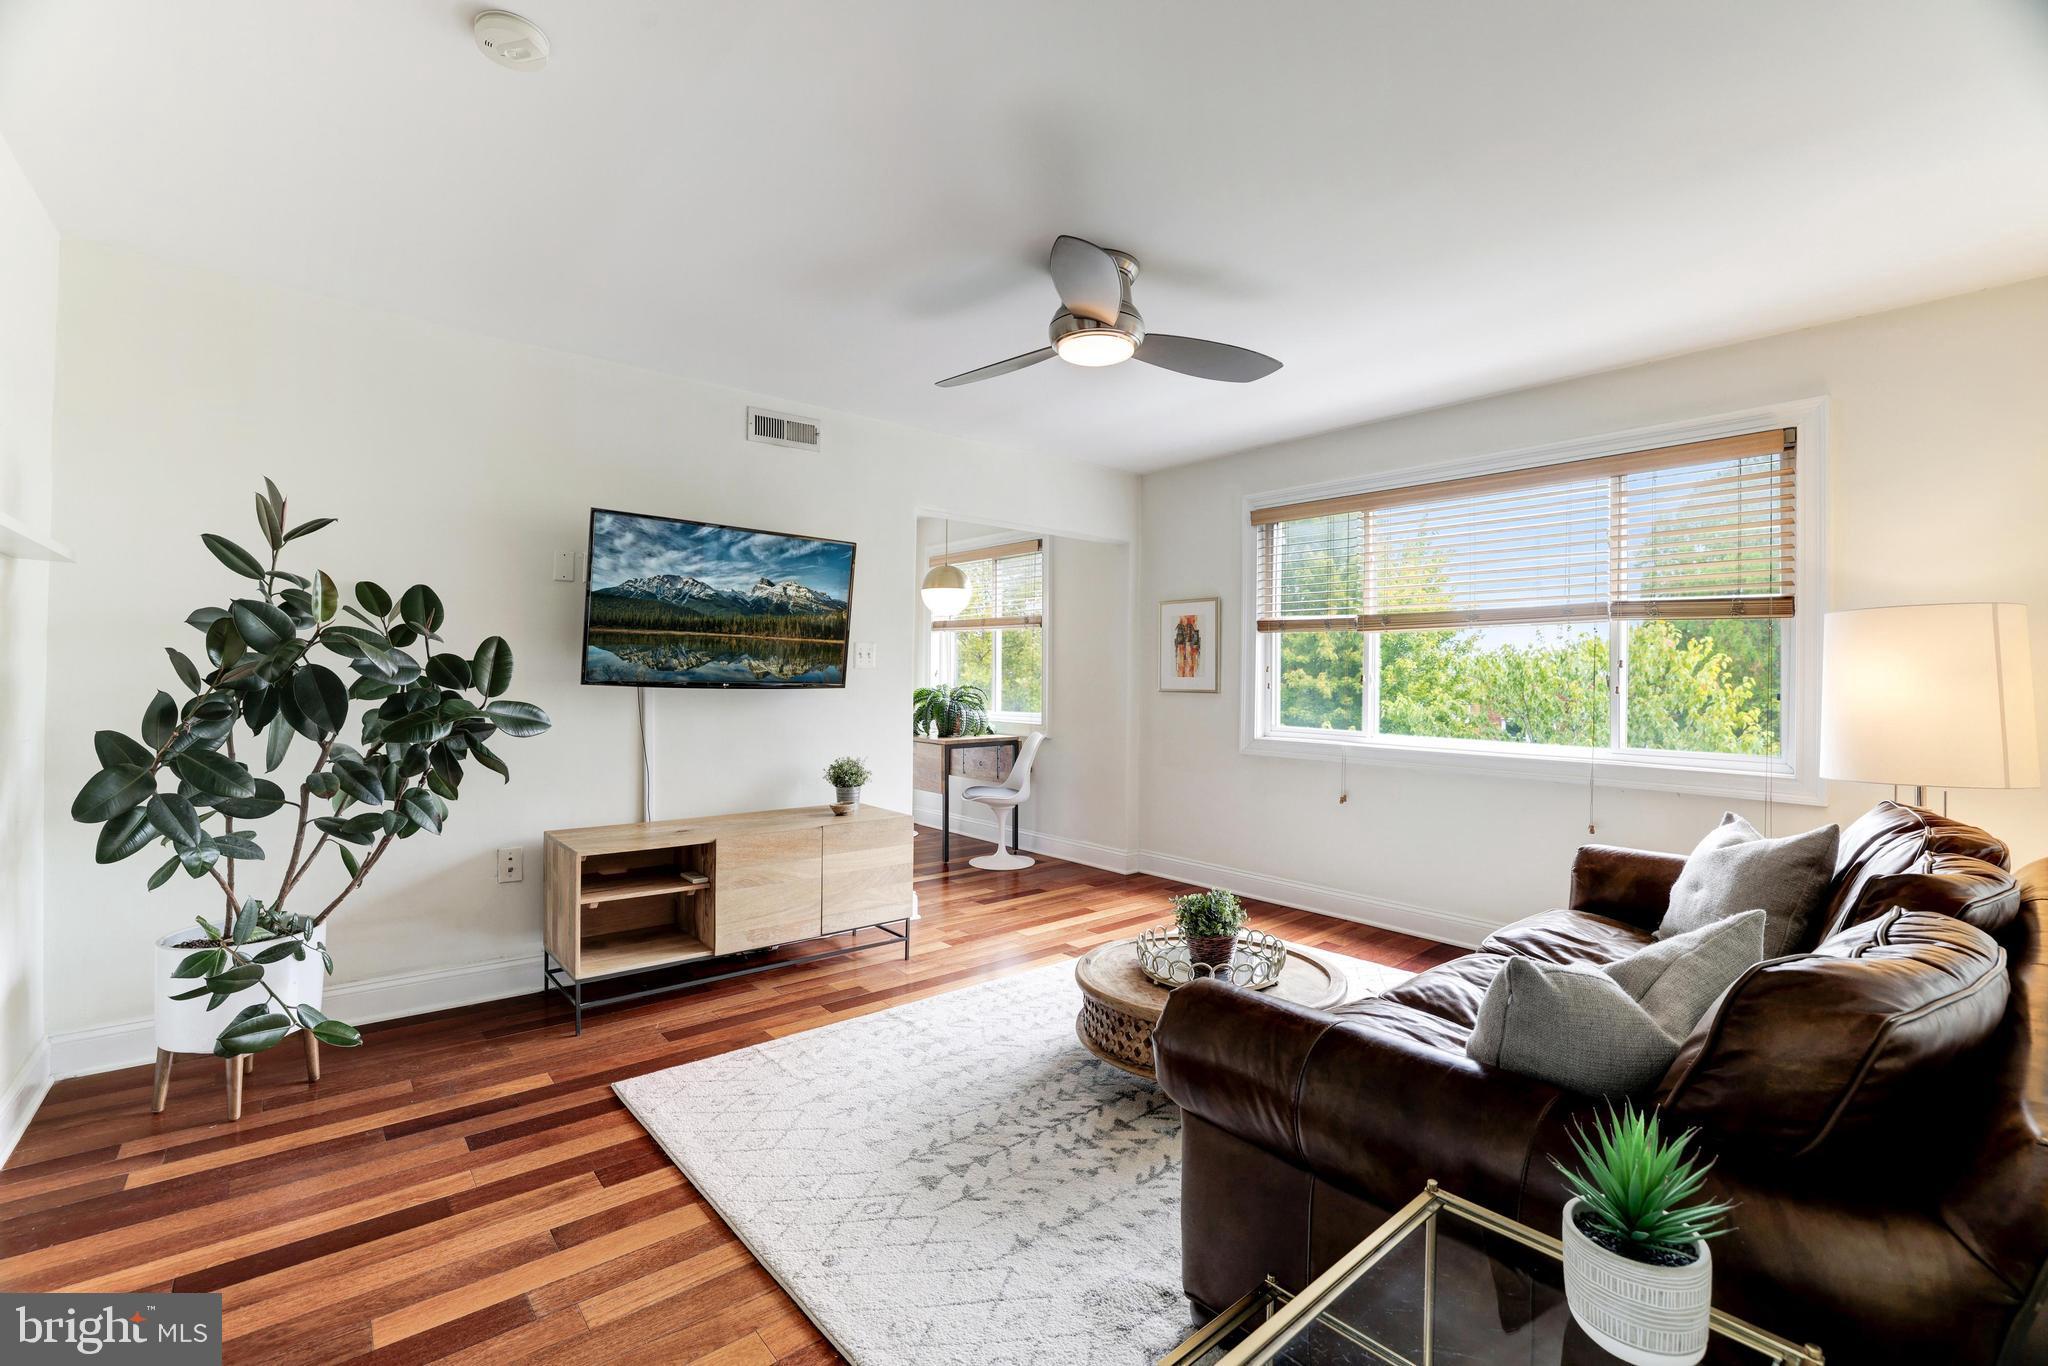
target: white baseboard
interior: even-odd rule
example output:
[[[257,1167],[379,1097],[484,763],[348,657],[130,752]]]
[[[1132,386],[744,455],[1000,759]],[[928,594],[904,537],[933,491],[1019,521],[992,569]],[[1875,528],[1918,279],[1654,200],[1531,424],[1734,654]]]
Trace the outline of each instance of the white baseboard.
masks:
[[[1348,921],[1402,932],[1464,947],[1474,947],[1500,925],[1480,918],[1361,894],[1338,888],[1268,875],[1147,850],[1127,850],[1033,831],[1026,826],[1018,836],[1021,849],[1120,873],[1142,872],[1201,886],[1221,886],[1264,902],[1325,914]],[[951,828],[957,833],[993,843],[998,837],[995,825],[978,805],[964,812],[956,808]],[[940,812],[937,794],[916,792],[912,803],[918,823],[936,827]]]
[[[1018,838],[1021,850],[1120,873],[1133,872],[1130,851],[1096,843],[1030,830],[1028,807],[1026,817]],[[993,843],[998,839],[996,823],[986,815],[987,808],[975,805],[964,811],[956,806],[951,824],[954,833]],[[913,816],[919,824],[936,828],[940,819],[940,801],[937,794],[920,791],[913,795]],[[1002,829],[1007,833],[1007,816]]]
[[[1222,887],[1249,898],[1471,948],[1501,925],[1476,917],[1365,895],[1334,887],[1262,874],[1153,851],[1136,851],[1131,858],[1136,870],[1205,887]]]
[[[328,1014],[359,1025],[539,992],[539,950],[528,956],[459,967],[396,975],[329,986],[325,994]],[[46,1073],[55,1078],[89,1075],[154,1061],[153,1021],[148,1018],[53,1035],[48,1042]]]
[[[47,1040],[41,1040],[0,1096],[0,1166],[4,1166],[53,1082],[51,1067],[51,1050]]]
[[[1027,830],[1019,838],[1023,850],[1120,873],[1143,872],[1199,886],[1222,886],[1255,899],[1466,947],[1475,946],[1498,925],[1478,918],[1152,851],[1127,851],[1091,842]],[[524,957],[339,984],[326,992],[332,1015],[355,1024],[364,1024],[511,997],[538,991],[538,953]],[[0,1132],[9,1150],[53,1079],[86,1075],[152,1062],[154,1056],[153,1023],[147,1018],[53,1035],[31,1058],[0,1099]],[[984,815],[959,813],[952,824],[955,832],[993,842],[996,825]],[[918,793],[913,807],[920,823],[936,825],[939,812],[935,795]]]

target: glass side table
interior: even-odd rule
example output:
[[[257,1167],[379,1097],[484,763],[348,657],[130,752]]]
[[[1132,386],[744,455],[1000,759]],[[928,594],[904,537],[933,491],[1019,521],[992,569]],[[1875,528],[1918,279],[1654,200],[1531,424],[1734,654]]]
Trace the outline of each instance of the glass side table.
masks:
[[[1442,1189],[1434,1182],[1295,1296],[1269,1278],[1162,1358],[1159,1366],[1336,1366],[1340,1363],[1382,1363],[1393,1366],[1620,1366],[1621,1361],[1593,1342],[1571,1319],[1562,1284],[1562,1247],[1558,1240]],[[1707,1362],[1743,1366],[1824,1366],[1820,1349],[1790,1342],[1716,1309]]]

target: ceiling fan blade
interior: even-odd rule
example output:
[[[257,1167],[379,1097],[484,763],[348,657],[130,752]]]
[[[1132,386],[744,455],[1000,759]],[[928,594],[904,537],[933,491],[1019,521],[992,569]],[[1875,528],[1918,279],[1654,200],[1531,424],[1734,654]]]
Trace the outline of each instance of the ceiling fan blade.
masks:
[[[995,377],[1031,366],[1053,357],[1056,353],[1053,347],[1048,346],[947,378],[937,382],[937,387],[955,387]]]
[[[1113,258],[1099,246],[1074,236],[1062,235],[1056,239],[1047,262],[1057,291],[1067,310],[1079,317],[1114,327],[1118,319],[1122,296],[1122,275]]]
[[[1264,377],[1283,367],[1280,361],[1256,351],[1197,338],[1149,332],[1134,354],[1137,360],[1198,378],[1237,383],[1250,382]]]

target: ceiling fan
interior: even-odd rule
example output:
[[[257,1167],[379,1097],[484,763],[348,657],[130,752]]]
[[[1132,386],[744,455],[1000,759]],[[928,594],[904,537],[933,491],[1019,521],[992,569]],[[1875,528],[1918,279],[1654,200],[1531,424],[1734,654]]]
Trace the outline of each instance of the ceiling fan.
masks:
[[[1281,362],[1252,350],[1196,338],[1147,332],[1129,294],[1140,263],[1127,253],[1104,248],[1077,237],[1062,234],[1053,244],[1047,265],[1063,307],[1052,317],[1048,346],[938,381],[938,387],[956,387],[1016,371],[1055,357],[1083,366],[1102,367],[1133,359],[1194,377],[1240,384],[1259,379],[1281,368]]]

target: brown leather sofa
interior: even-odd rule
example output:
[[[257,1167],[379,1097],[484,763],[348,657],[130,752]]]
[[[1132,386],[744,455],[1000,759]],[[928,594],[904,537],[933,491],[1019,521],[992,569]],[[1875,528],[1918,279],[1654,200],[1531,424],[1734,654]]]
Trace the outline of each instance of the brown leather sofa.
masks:
[[[1913,807],[1884,802],[1844,832],[1820,942],[1749,970],[1707,1014],[1660,1085],[1635,1099],[1660,1105],[1716,1159],[1711,1194],[1737,1203],[1734,1230],[1714,1243],[1716,1305],[1825,1352],[1830,1363],[2048,1363],[2048,888],[2048,858],[2012,876],[2007,848],[1985,832]],[[1208,1311],[1230,1303],[1269,1276],[1297,1290],[1434,1178],[1450,1189],[1555,1235],[1567,1193],[1548,1156],[1570,1157],[1568,1130],[1600,1111],[1603,1102],[1471,1061],[1463,1050],[1488,983],[1510,953],[1585,964],[1612,961],[1650,940],[1684,858],[1588,845],[1573,867],[1569,905],[1501,929],[1475,952],[1331,1014],[1204,981],[1175,992],[1154,1035],[1159,1084],[1184,1111],[1183,1276],[1186,1293]],[[1492,1273],[1441,1261],[1437,1288],[1468,1312],[1513,1316],[1514,1289]]]

